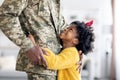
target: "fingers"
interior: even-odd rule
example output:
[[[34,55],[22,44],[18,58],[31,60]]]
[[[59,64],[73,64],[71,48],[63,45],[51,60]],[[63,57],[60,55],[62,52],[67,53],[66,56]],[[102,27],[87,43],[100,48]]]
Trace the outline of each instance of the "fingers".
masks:
[[[76,69],[80,74],[81,68],[81,66],[78,66],[78,68]]]
[[[28,36],[32,42],[35,47],[36,45],[35,40],[32,34],[30,32]]]
[[[44,57],[42,55],[42,59],[43,65],[47,70],[48,66],[47,63]]]
[[[80,61],[82,61],[83,57],[83,55],[80,56]]]
[[[79,62],[76,64],[79,65],[77,69],[79,72],[80,74],[82,63],[82,59],[83,57],[81,49],[79,52]]]
[[[82,65],[82,61],[79,61],[77,64],[81,66]]]
[[[81,70],[81,68],[80,66],[78,71],[79,71],[80,74]]]
[[[82,69],[82,65],[79,65],[76,70],[80,73]]]
[[[79,57],[81,60],[82,53],[81,49],[78,53],[79,53]]]
[[[79,54],[82,55],[82,51],[80,49]]]
[[[43,54],[48,55],[47,51],[43,48],[41,48],[43,53]]]
[[[48,67],[47,63],[43,55],[43,50],[41,48],[37,49],[41,52],[40,53],[39,55],[41,59],[43,65],[46,69]]]

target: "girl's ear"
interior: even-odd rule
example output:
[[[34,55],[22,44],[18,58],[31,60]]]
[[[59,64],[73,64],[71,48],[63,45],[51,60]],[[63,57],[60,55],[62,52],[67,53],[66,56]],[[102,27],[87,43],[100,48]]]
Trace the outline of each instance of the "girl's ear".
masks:
[[[73,41],[73,44],[77,45],[79,42],[79,40],[75,38]]]

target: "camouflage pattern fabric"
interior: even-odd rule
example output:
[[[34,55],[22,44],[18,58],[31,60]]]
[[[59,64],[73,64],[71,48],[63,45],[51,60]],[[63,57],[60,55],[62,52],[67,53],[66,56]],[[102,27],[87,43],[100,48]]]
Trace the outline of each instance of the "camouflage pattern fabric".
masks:
[[[60,49],[60,45],[58,40],[57,38],[57,34],[61,33],[59,32],[66,27],[66,23],[63,17],[60,13],[60,0],[5,0],[0,8],[0,28],[7,37],[18,46],[20,47],[20,50],[17,59],[16,70],[20,71],[24,71],[33,73],[42,74],[56,75],[56,71],[49,70],[45,70],[42,66],[37,65],[33,65],[29,62],[25,52],[29,49],[33,47],[33,45],[29,38],[25,35],[26,31],[26,30],[30,32],[31,32],[34,37],[37,44],[44,47],[47,47],[53,51],[54,53],[58,53]],[[51,16],[53,18],[53,22],[55,23],[55,28],[51,20]],[[55,32],[57,31],[57,33]],[[51,12],[51,15],[50,14]],[[56,28],[56,31],[55,30]]]
[[[30,73],[27,73],[28,79],[29,80],[57,80],[57,77],[53,75],[42,75]]]

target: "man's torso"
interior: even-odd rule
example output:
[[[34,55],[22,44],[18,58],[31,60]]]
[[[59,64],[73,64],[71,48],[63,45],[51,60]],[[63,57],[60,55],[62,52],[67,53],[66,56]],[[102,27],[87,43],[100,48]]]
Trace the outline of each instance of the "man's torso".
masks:
[[[60,45],[58,39],[56,38],[56,34],[55,29],[58,30],[59,22],[59,7],[60,9],[59,5],[61,4],[54,4],[57,3],[52,1],[46,0],[29,0],[28,3],[27,7],[24,10],[21,14],[19,18],[21,25],[24,31],[25,28],[32,33],[34,37],[36,42],[38,45],[47,47],[53,51],[53,52],[58,53],[58,52],[60,49]],[[21,49],[18,56],[16,68],[17,70],[30,72],[42,74],[55,75],[56,75],[55,71],[47,70],[46,70],[42,67],[38,65],[32,65],[28,60],[23,49]],[[52,22],[51,21],[51,12],[55,23],[55,27],[54,27]],[[52,5],[49,5],[50,4]]]

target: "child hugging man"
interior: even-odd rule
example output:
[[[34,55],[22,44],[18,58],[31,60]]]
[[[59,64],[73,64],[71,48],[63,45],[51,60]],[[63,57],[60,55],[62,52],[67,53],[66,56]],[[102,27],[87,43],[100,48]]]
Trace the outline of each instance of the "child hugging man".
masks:
[[[79,55],[78,51],[82,51],[82,53],[86,55],[87,54],[93,50],[93,46],[94,38],[93,28],[91,27],[91,23],[93,22],[86,23],[78,21],[73,21],[75,22],[72,22],[68,28],[63,31],[60,35],[60,38],[62,42],[62,48],[61,52],[57,55],[54,54],[50,49],[46,48],[43,49],[48,53],[48,55],[44,55],[44,57],[46,60],[48,66],[47,69],[58,70],[58,75],[57,75],[58,80],[81,80],[80,74],[79,71],[76,70],[79,65],[76,63],[79,62]]]

